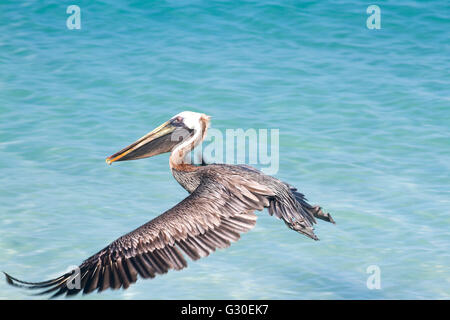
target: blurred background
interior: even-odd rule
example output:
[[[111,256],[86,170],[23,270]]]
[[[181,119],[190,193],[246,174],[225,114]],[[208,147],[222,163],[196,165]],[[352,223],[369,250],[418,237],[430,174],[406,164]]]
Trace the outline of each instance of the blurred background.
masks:
[[[319,204],[335,218],[337,224],[318,223],[316,230],[318,243],[291,231],[280,221],[260,211],[257,226],[226,250],[221,250],[179,272],[172,272],[149,281],[140,281],[126,290],[87,295],[87,299],[450,299],[450,138],[450,38],[450,6],[448,1],[323,1],[94,1],[0,1],[0,269],[29,282],[45,280],[58,275],[92,255],[112,241],[172,207],[187,195],[170,174],[167,155],[109,166],[103,160],[184,109],[211,114],[214,129],[259,128],[280,129],[280,168],[277,177],[299,188],[312,204]],[[0,281],[0,299],[30,299],[28,293]],[[373,3],[381,7],[381,29],[368,29],[366,8]],[[81,29],[68,30],[66,7],[75,4],[81,8]],[[381,290],[367,289],[368,267],[374,265],[381,269]]]

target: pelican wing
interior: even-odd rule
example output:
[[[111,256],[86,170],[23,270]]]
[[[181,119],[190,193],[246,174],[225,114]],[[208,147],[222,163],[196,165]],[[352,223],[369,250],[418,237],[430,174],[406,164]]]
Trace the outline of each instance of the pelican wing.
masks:
[[[220,165],[223,171],[227,170],[230,172],[239,172],[239,175],[246,177],[250,180],[255,181],[273,190],[274,196],[268,197],[269,200],[268,213],[282,220],[291,229],[297,232],[318,241],[318,237],[315,235],[313,226],[316,222],[315,217],[330,222],[334,223],[334,221],[328,213],[324,213],[319,206],[311,206],[300,192],[294,187],[271,176],[265,175],[260,171],[252,167],[245,165],[229,166],[231,165]]]
[[[218,248],[225,248],[240,238],[240,234],[251,229],[256,224],[256,217],[253,210],[261,210],[269,205],[268,197],[275,195],[270,189],[254,181],[248,180],[238,175],[231,175],[220,178],[208,176],[203,177],[202,182],[194,192],[171,209],[135,230],[121,237],[99,252],[86,260],[80,266],[80,288],[71,289],[67,286],[68,280],[72,282],[73,276],[71,272],[49,281],[35,283],[22,281],[7,275],[8,282],[13,285],[30,288],[44,289],[43,294],[55,292],[52,297],[64,294],[71,295],[76,294],[81,291],[89,293],[95,290],[102,291],[109,288],[116,289],[122,287],[126,289],[131,284],[137,281],[138,276],[145,278],[152,278],[159,274],[163,274],[172,269],[180,270],[188,266],[183,253],[194,260],[208,255]]]

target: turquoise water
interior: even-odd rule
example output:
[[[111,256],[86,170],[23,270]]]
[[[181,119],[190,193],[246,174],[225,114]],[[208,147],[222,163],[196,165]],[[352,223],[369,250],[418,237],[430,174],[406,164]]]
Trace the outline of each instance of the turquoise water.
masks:
[[[366,25],[368,3],[360,1],[279,2],[271,1],[173,1],[157,2],[123,1],[2,1],[0,10],[0,269],[29,281],[46,280],[79,263],[116,238],[165,211],[187,195],[170,175],[167,155],[109,166],[103,160],[182,110],[201,111],[213,116],[212,127],[219,129],[278,128],[280,132],[280,168],[276,176],[298,187],[312,203],[320,204],[335,217],[337,226],[321,222],[315,230],[321,241],[315,242],[287,229],[284,224],[261,211],[257,226],[229,248],[190,264],[188,269],[138,283],[128,289],[89,295],[85,299],[393,299],[450,298],[450,129],[450,38],[450,5],[445,1],[377,1],[381,9],[381,30],[369,30]],[[66,29],[66,8],[73,3],[81,7],[81,30]],[[366,268],[374,264],[381,269],[381,290],[368,290]],[[24,291],[0,283],[0,299],[31,298]]]

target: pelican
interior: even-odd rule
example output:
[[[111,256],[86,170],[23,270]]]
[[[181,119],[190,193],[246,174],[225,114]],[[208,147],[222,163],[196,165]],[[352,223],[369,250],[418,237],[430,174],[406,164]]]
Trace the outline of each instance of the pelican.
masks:
[[[51,298],[63,295],[70,296],[81,292],[85,295],[96,290],[100,292],[109,289],[126,289],[140,277],[144,279],[167,273],[171,269],[179,270],[187,267],[186,256],[193,260],[207,256],[218,248],[225,248],[240,238],[240,234],[248,231],[254,227],[257,217],[253,211],[268,208],[269,214],[282,220],[289,228],[310,238],[319,240],[312,230],[317,218],[328,222],[335,223],[329,213],[324,213],[320,206],[311,206],[296,188],[247,165],[212,164],[194,165],[187,160],[187,155],[200,143],[204,140],[211,118],[203,113],[184,111],[175,116],[135,142],[106,159],[108,165],[116,162],[140,159],[170,152],[169,165],[175,179],[189,194],[186,198],[172,208],[131,232],[122,236],[94,255],[85,260],[79,267],[79,287],[69,286],[68,282],[73,280],[74,271],[66,273],[57,278],[42,282],[28,282],[16,279],[5,272],[7,282],[11,285],[33,289],[40,289],[39,294],[52,294]]]

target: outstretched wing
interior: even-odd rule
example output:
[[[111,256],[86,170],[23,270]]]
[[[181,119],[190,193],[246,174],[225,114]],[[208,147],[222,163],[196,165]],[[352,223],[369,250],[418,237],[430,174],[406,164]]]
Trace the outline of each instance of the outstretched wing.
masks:
[[[80,292],[89,293],[95,290],[102,291],[109,288],[116,289],[123,287],[125,290],[131,284],[137,281],[138,275],[143,278],[152,278],[159,274],[163,274],[172,269],[180,270],[188,266],[183,253],[195,260],[208,255],[218,248],[225,248],[240,238],[240,234],[251,229],[256,224],[256,215],[252,212],[269,206],[268,197],[275,195],[270,189],[254,181],[235,175],[217,178],[205,176],[197,189],[185,199],[171,209],[135,230],[121,237],[99,252],[86,260],[80,266],[80,288],[71,289],[67,286],[68,280],[72,281],[73,277],[72,273],[67,273],[55,279],[36,283],[21,281],[7,274],[7,280],[10,284],[26,288],[43,289],[42,294],[54,292],[53,297],[64,294],[73,295]]]
[[[305,235],[315,240],[319,240],[315,234],[313,226],[316,222],[315,217],[330,222],[335,223],[329,213],[324,213],[320,206],[313,206],[308,203],[302,193],[298,192],[296,188],[273,177],[264,174],[260,171],[252,167],[245,165],[239,165],[237,166],[226,166],[230,170],[241,170],[241,175],[246,176],[251,176],[253,181],[257,181],[274,191],[275,196],[269,197],[269,204],[268,208],[269,214],[274,216],[284,221],[289,228],[297,232]]]

